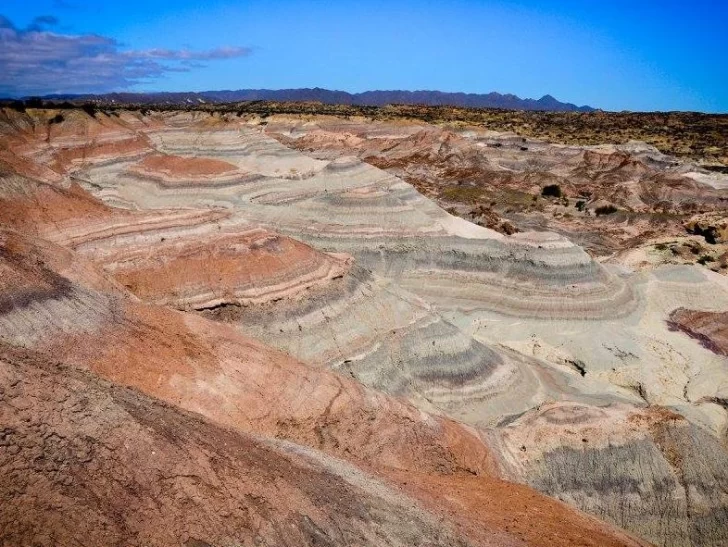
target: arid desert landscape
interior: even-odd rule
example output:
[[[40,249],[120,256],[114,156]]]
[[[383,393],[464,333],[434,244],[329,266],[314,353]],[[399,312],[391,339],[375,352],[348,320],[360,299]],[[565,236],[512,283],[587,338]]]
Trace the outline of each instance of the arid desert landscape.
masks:
[[[429,107],[332,107],[317,103],[252,103],[188,108],[156,105],[8,105],[0,110],[0,539],[3,545],[266,545],[719,546],[728,544],[728,175],[723,170],[728,140],[727,116],[672,115],[665,120],[605,112],[550,114]]]

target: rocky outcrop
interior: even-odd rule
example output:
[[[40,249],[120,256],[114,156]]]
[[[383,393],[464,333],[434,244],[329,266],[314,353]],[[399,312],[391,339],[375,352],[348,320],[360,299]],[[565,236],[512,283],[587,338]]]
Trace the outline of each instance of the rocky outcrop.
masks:
[[[728,312],[717,313],[705,311],[699,311],[680,308],[670,313],[668,323],[672,328],[681,330],[696,340],[702,345],[715,353],[728,356]]]
[[[455,214],[477,220],[484,208],[490,212],[490,226],[510,225],[509,231],[534,229],[558,232],[599,255],[607,255],[659,235],[681,235],[683,221],[697,212],[721,212],[725,209],[724,180],[696,166],[685,164],[662,154],[653,147],[637,142],[622,145],[568,146],[453,124],[444,128],[437,128],[421,123],[364,123],[355,120],[323,119],[305,123],[289,118],[269,121],[266,132],[288,145],[327,159],[354,154],[363,160],[402,178]],[[558,188],[559,197],[542,196],[543,189],[549,186]],[[612,216],[601,211],[619,212]]]
[[[525,473],[529,484],[546,493],[579,506],[591,513],[651,539],[659,545],[723,545],[728,539],[725,521],[728,516],[724,500],[728,492],[728,455],[720,441],[676,414],[657,408],[638,410],[621,407],[603,408],[574,405],[551,404],[521,418],[503,430],[509,461],[516,473]]]
[[[728,243],[728,219],[722,216],[710,215],[700,215],[691,219],[683,225],[689,233],[701,236],[705,238],[706,243],[710,244],[723,243]]]

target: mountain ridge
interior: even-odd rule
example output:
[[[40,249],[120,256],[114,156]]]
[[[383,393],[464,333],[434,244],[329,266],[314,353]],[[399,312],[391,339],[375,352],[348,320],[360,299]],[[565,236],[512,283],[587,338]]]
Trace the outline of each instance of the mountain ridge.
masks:
[[[384,106],[388,104],[399,104],[437,106],[448,106],[478,108],[495,108],[519,110],[564,111],[586,112],[594,111],[594,107],[562,102],[547,94],[539,99],[521,98],[515,95],[492,92],[485,94],[428,90],[374,90],[357,93],[317,88],[265,89],[214,90],[198,92],[145,92],[141,93],[119,92],[100,94],[54,94],[41,97],[45,99],[78,100],[109,100],[121,103],[155,103],[164,102],[177,103],[210,102],[214,103],[262,100],[277,101],[305,102],[312,101],[327,104],[339,104],[365,106]]]

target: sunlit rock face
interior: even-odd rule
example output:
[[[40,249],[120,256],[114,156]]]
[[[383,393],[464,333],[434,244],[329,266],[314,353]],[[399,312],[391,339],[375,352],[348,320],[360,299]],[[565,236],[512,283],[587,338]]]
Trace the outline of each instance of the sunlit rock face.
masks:
[[[448,213],[407,181],[418,172],[434,181],[432,165],[518,170],[530,164],[560,172],[565,181],[607,176],[600,188],[646,177],[647,171],[675,170],[672,159],[638,146],[586,149],[531,143],[528,149],[489,146],[481,134],[444,135],[439,128],[399,124],[333,122],[272,117],[264,127],[254,120],[197,113],[121,113],[115,117],[74,112],[49,130],[34,116],[4,112],[0,173],[1,267],[0,338],[4,344],[54,358],[190,412],[242,434],[285,439],[326,458],[342,458],[383,480],[393,481],[435,514],[419,514],[426,537],[443,512],[458,528],[439,542],[514,543],[503,527],[483,536],[484,526],[493,526],[493,508],[482,509],[478,522],[468,520],[489,487],[506,501],[509,483],[473,483],[458,490],[454,477],[474,475],[523,483],[660,545],[720,545],[728,541],[728,485],[724,475],[728,362],[721,348],[721,312],[728,310],[727,278],[695,266],[634,267],[620,256],[598,260],[560,233],[524,230],[508,235]],[[626,544],[634,540],[587,518],[594,536],[526,535],[525,543]],[[574,529],[580,514],[533,492],[545,523],[565,519],[554,535]],[[431,493],[436,484],[451,485],[455,501],[444,502]],[[726,191],[693,183],[707,202]],[[660,193],[661,199],[681,201],[687,186]],[[366,534],[347,521],[354,539]],[[378,161],[361,159],[376,148]],[[410,541],[408,529],[391,531]],[[330,521],[319,527],[331,538]]]
[[[29,217],[4,217],[0,235],[0,416],[3,423],[0,489],[10,508],[0,516],[2,541],[22,544],[32,537],[37,544],[94,541],[144,545],[199,542],[278,544],[286,540],[297,544],[428,545],[543,545],[558,538],[576,546],[584,533],[605,545],[640,545],[628,535],[531,490],[499,479],[489,448],[476,431],[448,419],[432,415],[327,370],[310,367],[228,326],[157,304],[144,303],[117,280],[102,249],[127,246],[123,239],[108,243],[91,229],[79,232],[81,212],[90,212],[89,221],[126,212],[113,211],[88,196],[25,180],[27,192],[18,195],[15,176],[3,189],[3,206],[29,211],[39,192],[57,196],[56,232],[43,223],[47,211],[36,210],[37,230],[67,243],[63,246],[14,227]],[[538,521],[550,531],[536,533],[525,516],[539,507]],[[117,237],[132,225],[107,217]],[[99,244],[99,254],[70,248],[83,242]],[[166,231],[172,216],[165,212],[158,220]],[[64,235],[62,217],[70,222]],[[202,507],[190,513],[190,503]]]

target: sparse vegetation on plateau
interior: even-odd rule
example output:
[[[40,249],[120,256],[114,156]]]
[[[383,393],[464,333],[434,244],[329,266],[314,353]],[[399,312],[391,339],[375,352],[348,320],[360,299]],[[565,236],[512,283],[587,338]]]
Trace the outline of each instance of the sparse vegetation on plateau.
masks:
[[[670,155],[712,163],[708,167],[717,171],[728,170],[728,115],[691,112],[569,112],[523,111],[442,106],[407,105],[369,106],[324,104],[316,102],[289,102],[255,101],[232,103],[178,104],[174,103],[152,104],[125,104],[97,101],[58,102],[35,98],[22,101],[0,101],[0,105],[22,110],[26,108],[75,108],[93,105],[110,113],[120,109],[136,110],[146,114],[156,111],[203,111],[232,116],[256,115],[263,118],[276,114],[311,115],[330,115],[342,117],[361,117],[374,120],[413,119],[435,124],[454,126],[480,126],[496,131],[508,131],[527,137],[537,138],[565,144],[588,145],[607,143],[623,144],[633,140],[643,141]]]

